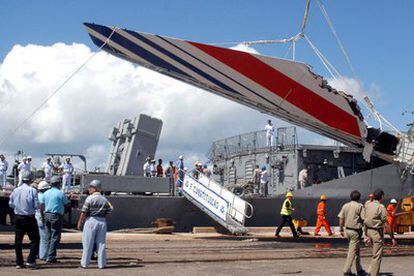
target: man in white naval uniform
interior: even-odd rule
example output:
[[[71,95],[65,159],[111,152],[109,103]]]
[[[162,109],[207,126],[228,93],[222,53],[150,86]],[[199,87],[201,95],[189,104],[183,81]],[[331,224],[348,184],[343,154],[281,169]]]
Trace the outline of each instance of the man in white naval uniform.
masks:
[[[72,177],[74,169],[73,166],[70,161],[71,161],[70,158],[66,158],[66,162],[62,164],[59,168],[62,170],[62,190],[65,192],[69,191],[71,188]]]
[[[266,146],[273,146],[274,136],[274,126],[272,124],[271,120],[268,120],[268,124],[265,126],[266,136]]]
[[[5,157],[2,153],[0,156],[0,178],[2,183],[2,187],[3,191],[5,191],[6,185],[6,180],[8,167],[8,163],[5,159]]]
[[[50,183],[50,180],[52,176],[54,167],[52,162],[51,161],[51,157],[47,157],[45,162],[43,163],[42,168],[44,172],[45,178],[44,176],[44,180]]]
[[[28,159],[25,155],[22,159],[22,162],[18,165],[19,179],[18,185],[19,187],[22,183],[22,176],[25,171],[30,172],[31,170],[31,165],[32,164],[28,163]]]

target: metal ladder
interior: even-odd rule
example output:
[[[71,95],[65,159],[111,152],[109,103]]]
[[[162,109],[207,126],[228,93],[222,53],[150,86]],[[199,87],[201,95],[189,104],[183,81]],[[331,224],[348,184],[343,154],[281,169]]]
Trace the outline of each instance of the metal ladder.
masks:
[[[199,171],[195,169],[184,174],[184,178],[181,192],[186,198],[201,210],[225,228],[231,233],[237,235],[241,235],[247,233],[247,229],[244,225],[246,218],[251,218],[253,214],[253,206],[249,203],[209,178]]]

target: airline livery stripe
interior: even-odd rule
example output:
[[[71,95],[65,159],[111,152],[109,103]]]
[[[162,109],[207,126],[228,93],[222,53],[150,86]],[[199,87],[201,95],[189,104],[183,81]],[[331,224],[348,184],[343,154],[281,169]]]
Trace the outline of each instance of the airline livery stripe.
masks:
[[[187,42],[217,59],[264,87],[268,90],[277,95],[328,125],[357,137],[361,136],[356,117],[348,113],[310,90],[302,85],[291,79],[255,57],[247,53],[232,50],[193,42]]]

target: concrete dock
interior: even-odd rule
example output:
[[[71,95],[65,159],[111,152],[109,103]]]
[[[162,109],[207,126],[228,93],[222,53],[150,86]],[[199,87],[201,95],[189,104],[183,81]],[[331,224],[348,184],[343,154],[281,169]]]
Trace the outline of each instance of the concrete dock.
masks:
[[[92,261],[91,268],[87,270],[79,268],[82,248],[80,232],[63,232],[61,245],[58,251],[59,263],[52,265],[39,261],[37,270],[29,272],[35,275],[48,273],[66,275],[85,275],[95,273],[106,275],[134,275],[138,273],[142,275],[291,275],[341,275],[347,249],[346,240],[337,235],[332,238],[324,236],[318,237],[303,237],[298,240],[294,240],[286,233],[282,233],[286,237],[278,239],[274,237],[272,231],[257,229],[247,236],[237,237],[199,231],[200,233],[176,233],[169,235],[134,233],[130,231],[113,233],[108,233],[107,253],[108,261],[107,269],[97,270],[96,262]],[[399,237],[399,246],[391,247],[387,241],[382,268],[383,275],[412,275],[414,268],[414,232]],[[9,232],[0,234],[0,264],[1,275],[20,275],[27,274],[28,270],[15,270],[14,265],[14,249],[13,244],[14,234]],[[368,268],[371,247],[363,247],[362,252],[364,268]]]

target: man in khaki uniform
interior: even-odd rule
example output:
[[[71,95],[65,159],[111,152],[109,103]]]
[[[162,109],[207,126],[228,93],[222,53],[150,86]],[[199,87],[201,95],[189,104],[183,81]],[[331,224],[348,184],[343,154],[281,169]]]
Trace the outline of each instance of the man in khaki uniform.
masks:
[[[349,246],[347,258],[344,267],[344,275],[354,275],[351,268],[354,261],[355,260],[357,275],[366,275],[366,273],[363,269],[361,265],[360,256],[360,243],[362,239],[363,225],[363,205],[359,202],[361,195],[359,191],[353,190],[350,195],[351,201],[343,205],[343,206],[339,214],[338,213],[340,228],[340,232],[341,236],[346,237],[349,241]]]
[[[364,220],[364,227],[366,238],[366,242],[371,242],[373,247],[372,252],[372,257],[369,271],[371,276],[378,276],[379,274],[382,257],[383,250],[384,228],[387,223],[387,212],[385,207],[379,202],[383,199],[384,193],[380,188],[374,192],[374,200],[366,204],[364,212],[365,219]],[[394,233],[390,233],[394,247],[396,245],[396,241],[393,234]]]

